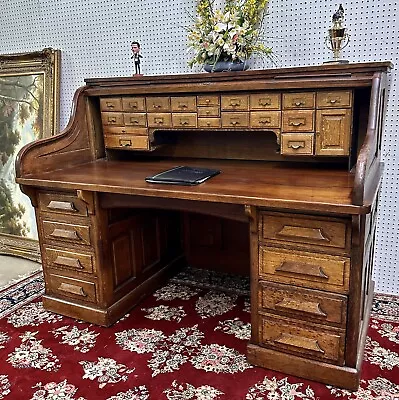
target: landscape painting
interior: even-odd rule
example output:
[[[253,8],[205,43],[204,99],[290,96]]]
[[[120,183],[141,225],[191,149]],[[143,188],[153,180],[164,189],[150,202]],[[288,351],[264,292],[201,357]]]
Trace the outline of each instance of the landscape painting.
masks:
[[[0,253],[20,256],[40,262],[40,256],[34,210],[28,197],[22,193],[15,181],[15,161],[18,153],[23,146],[35,140],[58,133],[59,88],[59,66],[60,52],[52,49],[45,49],[39,52],[9,55],[0,55]]]

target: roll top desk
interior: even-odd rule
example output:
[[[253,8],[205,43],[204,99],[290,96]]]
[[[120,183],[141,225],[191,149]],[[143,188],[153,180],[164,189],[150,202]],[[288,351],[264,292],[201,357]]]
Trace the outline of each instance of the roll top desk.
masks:
[[[17,181],[35,207],[46,288],[43,303],[47,310],[108,327],[185,264],[202,267],[209,265],[250,276],[252,333],[247,355],[250,362],[256,365],[350,389],[358,388],[360,371],[373,292],[372,274],[377,202],[382,173],[380,155],[386,96],[386,75],[393,66],[390,62],[302,67],[229,73],[87,79],[85,86],[76,91],[71,121],[59,135],[28,144],[20,151],[17,162]],[[221,169],[221,174],[195,187],[148,184],[145,177],[177,165],[203,166]]]

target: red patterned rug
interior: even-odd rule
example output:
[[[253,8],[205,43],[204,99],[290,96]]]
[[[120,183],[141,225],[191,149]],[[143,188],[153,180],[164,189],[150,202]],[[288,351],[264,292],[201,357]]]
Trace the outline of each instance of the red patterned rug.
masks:
[[[202,271],[192,271],[180,275],[146,299],[130,313],[110,328],[103,328],[47,312],[42,307],[40,299],[43,289],[42,276],[36,276],[0,293],[1,316],[0,327],[0,399],[43,400],[89,400],[93,399],[122,400],[214,400],[264,400],[331,399],[385,400],[399,399],[399,297],[379,295],[375,298],[367,343],[360,390],[352,392],[251,366],[246,362],[245,353],[250,331],[249,299],[247,295],[248,282]],[[217,287],[225,285],[227,280],[231,285],[229,291],[221,292]],[[197,279],[196,286],[188,286],[193,279]]]

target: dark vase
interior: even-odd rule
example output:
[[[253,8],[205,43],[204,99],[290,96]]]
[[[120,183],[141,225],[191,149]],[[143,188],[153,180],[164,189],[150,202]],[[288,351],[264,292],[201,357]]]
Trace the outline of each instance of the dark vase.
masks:
[[[239,71],[243,71],[248,69],[249,67],[248,63],[245,61],[219,61],[214,64],[204,64],[203,68],[207,72],[220,72]]]

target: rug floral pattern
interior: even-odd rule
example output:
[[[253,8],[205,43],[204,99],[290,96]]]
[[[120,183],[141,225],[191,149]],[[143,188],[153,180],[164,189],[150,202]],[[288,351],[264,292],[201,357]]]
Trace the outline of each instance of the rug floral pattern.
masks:
[[[19,306],[13,303],[11,312],[5,312],[0,322],[0,399],[43,400],[153,400],[293,400],[297,399],[378,400],[399,400],[399,297],[380,295],[375,298],[370,322],[360,388],[353,392],[255,367],[246,362],[246,344],[250,336],[249,298],[246,294],[247,282],[240,288],[238,280],[233,281],[238,291],[220,292],[215,285],[191,288],[186,275],[184,279],[171,282],[157,291],[110,328],[103,328],[51,313],[43,309],[40,299],[43,287],[39,281],[30,282],[17,293],[15,286],[10,298],[20,300]]]

